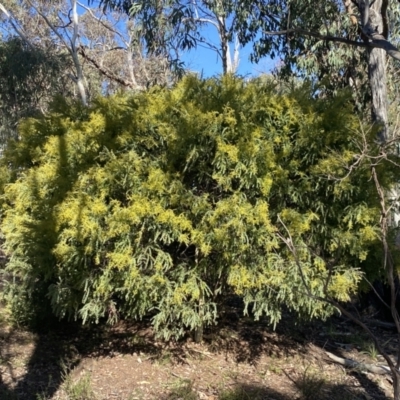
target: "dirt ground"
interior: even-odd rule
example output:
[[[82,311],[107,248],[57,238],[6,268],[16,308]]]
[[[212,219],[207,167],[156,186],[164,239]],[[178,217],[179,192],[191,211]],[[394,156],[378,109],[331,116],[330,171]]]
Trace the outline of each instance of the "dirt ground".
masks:
[[[380,365],[380,357],[369,340],[348,322],[337,317],[325,323],[317,322],[304,324],[294,323],[289,314],[274,331],[262,321],[257,323],[245,318],[226,324],[206,333],[204,343],[196,344],[188,337],[178,343],[164,343],[155,339],[149,323],[131,324],[122,322],[112,327],[83,327],[76,324],[64,324],[55,329],[37,334],[14,328],[4,320],[0,325],[0,399],[43,400],[47,399],[72,400],[104,400],[108,399],[129,400],[155,399],[166,400],[230,400],[355,399],[391,399],[390,377],[346,369],[330,361],[325,352],[329,351],[339,356]],[[393,334],[380,328],[374,328],[388,350],[397,343]]]

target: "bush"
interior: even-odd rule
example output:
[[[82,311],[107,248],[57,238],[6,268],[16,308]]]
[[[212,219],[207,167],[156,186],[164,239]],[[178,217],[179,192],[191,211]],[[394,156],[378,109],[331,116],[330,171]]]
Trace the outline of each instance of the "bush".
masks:
[[[167,338],[217,322],[221,297],[233,293],[241,296],[257,318],[265,313],[273,324],[280,320],[282,304],[308,316],[326,317],[333,309],[309,297],[304,291],[303,280],[307,281],[315,296],[322,295],[329,275],[328,293],[337,299],[346,300],[357,287],[361,275],[359,263],[367,258],[369,246],[376,240],[375,225],[378,215],[368,188],[368,174],[361,168],[350,177],[334,184],[326,176],[344,172],[343,158],[351,160],[357,151],[353,138],[359,125],[345,94],[333,101],[313,99],[304,89],[287,95],[275,95],[272,87],[258,81],[246,82],[232,77],[204,80],[188,77],[172,89],[156,89],[135,95],[98,98],[88,109],[59,101],[47,117],[26,120],[20,126],[20,141],[11,143],[3,163],[4,208],[2,228],[11,259],[8,269],[29,285],[39,281],[46,285],[53,312],[60,318],[71,317],[96,322],[105,317],[112,322],[121,317],[138,319],[151,313],[157,333]],[[297,244],[305,246],[299,253],[304,275],[277,236],[278,215],[292,233]]]

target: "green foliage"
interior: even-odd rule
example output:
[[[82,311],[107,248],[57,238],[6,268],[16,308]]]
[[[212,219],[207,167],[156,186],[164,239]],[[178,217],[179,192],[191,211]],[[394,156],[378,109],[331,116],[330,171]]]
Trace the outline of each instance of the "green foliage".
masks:
[[[224,73],[228,72],[226,62],[226,51],[225,47],[234,41],[234,33],[235,13],[238,8],[238,1],[215,2],[201,1],[197,3],[185,0],[150,0],[133,2],[125,0],[101,0],[100,4],[105,8],[125,12],[135,23],[137,31],[137,40],[151,53],[164,56],[168,59],[173,72],[181,76],[184,72],[184,64],[179,58],[179,51],[187,51],[195,48],[199,45],[216,52],[217,56],[222,59]],[[204,35],[206,25],[218,30],[218,39],[217,44]]]
[[[30,282],[28,276],[26,281],[19,279],[13,283],[9,283],[5,289],[5,300],[8,306],[10,313],[10,321],[14,324],[29,328],[36,331],[40,331],[49,328],[51,323],[57,322],[47,298],[48,286],[45,282]]]
[[[64,55],[56,53],[53,49],[46,52],[42,48],[29,46],[18,38],[12,37],[5,41],[0,41],[0,85],[2,89],[0,93],[0,141],[3,146],[7,138],[17,136],[16,125],[20,119],[40,113],[46,106],[48,101],[57,93],[68,94],[66,80],[61,76],[61,72],[68,65],[68,61]]]
[[[98,98],[88,109],[60,102],[47,117],[27,120],[20,125],[21,140],[11,143],[1,167],[10,183],[4,184],[2,229],[11,259],[8,267],[30,292],[38,285],[45,285],[54,313],[59,317],[78,318],[85,322],[107,318],[111,323],[120,317],[141,318],[150,314],[157,332],[166,339],[217,321],[221,298],[233,292],[243,297],[248,310],[257,318],[265,313],[274,325],[279,321],[283,305],[307,316],[326,317],[333,309],[311,297],[304,288],[305,282],[313,296],[322,296],[326,292],[335,299],[345,301],[356,289],[361,276],[361,263],[368,259],[368,247],[377,240],[375,224],[380,218],[369,190],[369,170],[361,167],[340,181],[331,181],[328,176],[345,176],[347,165],[359,151],[354,138],[359,127],[345,94],[332,100],[314,100],[305,89],[283,95],[275,95],[270,87],[259,81],[246,82],[230,77],[202,81],[188,76],[173,89],[156,89],[129,97]],[[301,270],[276,233],[284,232],[278,217],[290,231],[297,248]]]

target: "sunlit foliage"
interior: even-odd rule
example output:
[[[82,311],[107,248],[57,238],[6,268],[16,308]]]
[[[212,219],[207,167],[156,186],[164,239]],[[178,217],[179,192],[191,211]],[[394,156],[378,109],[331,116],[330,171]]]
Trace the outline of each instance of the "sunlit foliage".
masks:
[[[85,322],[107,318],[111,323],[121,317],[137,319],[151,314],[156,331],[165,338],[182,335],[187,330],[216,323],[224,296],[235,294],[244,298],[246,310],[258,318],[265,314],[274,325],[280,320],[283,306],[309,316],[324,317],[333,312],[332,308],[310,296],[305,289],[306,282],[313,296],[329,295],[338,300],[346,300],[357,288],[361,275],[361,262],[368,258],[368,248],[377,238],[375,225],[379,217],[368,190],[368,172],[361,168],[341,181],[328,180],[328,176],[344,176],[344,160],[352,160],[358,150],[353,139],[360,127],[345,93],[334,100],[313,100],[305,88],[286,95],[275,95],[273,87],[256,80],[248,82],[228,76],[222,79],[199,80],[189,76],[173,89],[157,89],[134,95],[99,98],[88,108],[59,101],[47,117],[26,120],[20,127],[21,140],[10,144],[2,169],[4,213],[2,227],[11,261],[9,267],[28,297],[41,284],[56,316],[78,318]],[[297,246],[301,269],[277,235],[278,230],[285,235],[284,224]]]

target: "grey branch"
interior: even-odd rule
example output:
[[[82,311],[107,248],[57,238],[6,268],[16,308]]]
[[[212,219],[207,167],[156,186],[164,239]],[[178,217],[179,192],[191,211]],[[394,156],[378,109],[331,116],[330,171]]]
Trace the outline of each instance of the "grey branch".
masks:
[[[84,47],[80,46],[78,49],[79,54],[85,59],[91,63],[99,72],[111,80],[116,82],[126,87],[128,87],[134,89],[143,89],[142,87],[117,76],[110,71],[103,67],[93,58],[88,55],[85,51]]]
[[[314,37],[321,40],[336,42],[342,43],[354,46],[368,48],[379,48],[384,50],[392,57],[397,60],[400,60],[400,51],[380,34],[376,32],[371,34],[367,35],[368,32],[364,32],[368,37],[370,41],[357,41],[335,36],[329,35],[324,35],[314,31],[309,31],[297,28],[286,29],[288,30],[274,31],[264,31],[263,33],[270,36],[279,35],[286,35],[292,33],[308,36]]]
[[[386,366],[376,365],[359,362],[349,359],[339,357],[331,353],[326,351],[327,356],[333,361],[347,367],[358,370],[371,372],[375,374],[379,374],[382,375],[387,374],[391,374],[391,370]]]

